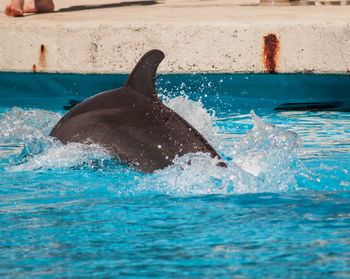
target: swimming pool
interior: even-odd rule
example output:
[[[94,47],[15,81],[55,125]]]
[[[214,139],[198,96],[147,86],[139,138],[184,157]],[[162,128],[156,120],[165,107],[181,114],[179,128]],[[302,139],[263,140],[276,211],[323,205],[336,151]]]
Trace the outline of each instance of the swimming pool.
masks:
[[[181,115],[209,139],[230,166],[226,169],[217,167],[215,161],[204,154],[189,154],[184,158],[177,158],[174,165],[150,175],[140,174],[125,166],[116,164],[99,146],[88,147],[77,144],[62,145],[47,135],[64,112],[76,103],[97,92],[121,86],[127,76],[121,75],[78,75],[1,73],[0,78],[0,278],[85,277],[107,278],[130,277],[138,278],[149,277],[178,278],[198,277],[221,278],[261,278],[347,278],[350,273],[350,164],[349,77],[336,75],[163,75],[158,78],[157,87],[163,101]],[[186,164],[189,156],[192,162],[190,166]]]

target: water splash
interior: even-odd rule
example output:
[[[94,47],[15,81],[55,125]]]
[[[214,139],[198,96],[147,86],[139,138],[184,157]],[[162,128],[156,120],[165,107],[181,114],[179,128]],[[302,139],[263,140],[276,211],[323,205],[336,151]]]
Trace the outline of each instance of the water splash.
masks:
[[[7,171],[18,172],[22,171],[45,170],[60,169],[65,168],[78,169],[87,168],[92,170],[97,169],[103,169],[110,164],[110,161],[113,160],[109,154],[100,146],[96,144],[86,145],[78,143],[70,143],[64,146],[56,141],[56,144],[46,148],[44,148],[42,152],[33,156],[26,160],[22,160],[20,164],[13,165],[6,168]]]
[[[286,191],[295,188],[298,171],[298,150],[302,144],[296,133],[281,129],[275,126],[263,123],[259,117],[252,111],[252,118],[254,122],[254,127],[250,132],[243,136],[239,143],[224,150],[226,157],[230,157],[235,158],[228,163],[228,168],[221,168],[217,166],[217,160],[212,158],[207,154],[188,154],[174,161],[174,166],[171,166],[164,170],[156,171],[154,175],[158,183],[158,188],[163,190],[167,188],[168,194],[174,191],[178,193],[195,194],[222,194],[233,193]],[[191,160],[191,165],[186,164]]]
[[[17,146],[19,148],[22,146],[21,152],[28,154],[37,154],[42,152],[44,148],[53,144],[53,139],[47,136],[51,130],[53,125],[60,119],[61,115],[59,114],[39,109],[25,110],[18,107],[13,107],[10,111],[3,113],[0,117],[0,144]]]
[[[111,158],[105,150],[97,145],[86,145],[74,143],[63,145],[58,141],[48,135],[55,124],[62,116],[61,114],[38,109],[25,110],[21,108],[15,107],[9,111],[2,114],[0,120],[0,160],[7,163],[5,167],[5,171],[14,172],[55,169],[64,168],[78,168],[83,166],[87,166],[91,168],[96,168],[96,166],[103,167]]]
[[[254,124],[253,129],[245,135],[242,139],[232,150],[233,162],[242,168],[242,169],[258,178],[263,183],[259,183],[259,189],[255,189],[258,191],[288,190],[290,186],[296,184],[295,176],[297,175],[298,155],[299,148],[301,147],[301,140],[297,134],[270,124],[263,123],[261,119],[252,111],[251,114]]]
[[[183,94],[183,95],[172,98],[163,97],[164,104],[176,112],[187,121],[209,140],[215,144],[217,144],[220,142],[219,133],[219,129],[215,123],[216,119],[215,115],[215,111],[211,109],[210,110],[206,110],[203,105],[201,99],[194,101],[189,99],[189,97]]]
[[[162,170],[156,170],[152,176],[135,178],[134,184],[119,191],[126,195],[136,195],[150,193],[177,195],[227,194],[238,193],[265,192],[277,192],[297,189],[297,177],[300,166],[298,158],[298,152],[301,145],[301,141],[297,134],[263,122],[253,111],[251,115],[254,123],[253,129],[241,138],[240,142],[223,150],[226,157],[235,158],[228,162],[228,168],[217,167],[218,160],[211,158],[209,154],[197,153],[190,153],[174,160],[174,164]],[[182,108],[191,113],[187,103],[183,107],[180,102],[175,102],[181,109],[177,110],[176,105],[171,107],[180,114]],[[211,115],[210,121],[215,121],[215,118]],[[186,99],[189,103],[194,101]],[[197,103],[201,111],[200,103]],[[201,120],[195,117],[197,122]],[[190,124],[196,126],[196,122]]]
[[[266,192],[286,191],[295,188],[298,169],[297,163],[300,140],[296,134],[269,124],[263,123],[261,119],[252,112],[251,116],[254,126],[252,130],[242,137],[239,143],[221,146],[221,138],[225,132],[231,133],[234,131],[220,131],[216,124],[215,111],[206,111],[200,100],[192,101],[186,96],[180,96],[165,100],[165,104],[181,115],[205,136],[225,158],[234,158],[229,160],[227,168],[217,167],[218,160],[202,153],[190,154],[175,158],[174,164],[162,170],[157,170],[151,175],[142,175],[124,166],[120,167],[103,148],[97,145],[86,145],[75,143],[64,145],[48,136],[49,132],[62,115],[38,109],[26,110],[15,108],[1,115],[0,124],[0,144],[14,144],[22,147],[21,154],[15,152],[12,157],[5,165],[5,171],[12,172],[39,171],[44,172],[62,169],[68,169],[72,171],[83,171],[100,170],[115,179],[115,185],[108,184],[108,189],[120,196],[128,195],[159,194],[182,195],[224,194],[255,192]],[[105,183],[101,177],[92,176],[96,183]]]

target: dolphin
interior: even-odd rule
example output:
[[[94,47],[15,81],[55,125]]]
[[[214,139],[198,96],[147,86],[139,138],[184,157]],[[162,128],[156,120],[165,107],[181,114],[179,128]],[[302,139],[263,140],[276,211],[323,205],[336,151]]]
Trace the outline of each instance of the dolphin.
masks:
[[[152,173],[158,169],[162,169],[172,164],[176,155],[181,156],[188,153],[203,152],[219,159],[218,166],[227,167],[221,157],[203,136],[192,126],[174,111],[164,105],[158,97],[155,86],[156,73],[158,66],[165,56],[162,51],[154,49],[146,53],[138,62],[123,86],[117,89],[103,92],[93,96],[76,105],[61,118],[49,134],[65,144],[70,142],[89,143],[96,143],[102,146],[113,156],[120,159],[124,163],[143,173]]]

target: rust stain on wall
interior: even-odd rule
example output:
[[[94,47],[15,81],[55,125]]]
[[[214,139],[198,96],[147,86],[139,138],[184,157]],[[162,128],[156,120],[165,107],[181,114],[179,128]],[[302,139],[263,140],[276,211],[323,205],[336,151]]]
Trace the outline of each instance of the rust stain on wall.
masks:
[[[36,66],[36,64],[33,64],[32,67],[32,71],[35,73],[37,71]]]
[[[269,34],[265,36],[264,37],[264,65],[266,69],[269,73],[277,73],[276,68],[277,68],[277,64],[278,54],[280,47],[280,43],[276,35],[274,34]]]
[[[46,69],[46,58],[47,50],[45,46],[46,45],[41,44],[40,48],[39,63],[40,68],[44,69],[45,67]]]

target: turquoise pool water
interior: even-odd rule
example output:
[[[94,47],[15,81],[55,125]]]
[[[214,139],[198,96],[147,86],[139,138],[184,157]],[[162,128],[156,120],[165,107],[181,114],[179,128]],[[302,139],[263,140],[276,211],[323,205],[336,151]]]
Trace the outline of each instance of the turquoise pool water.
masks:
[[[207,137],[229,164],[227,169],[216,167],[216,162],[204,154],[188,154],[186,158],[177,158],[174,165],[150,175],[142,175],[125,166],[117,165],[101,147],[72,144],[64,146],[48,136],[55,123],[71,105],[97,92],[122,85],[127,76],[99,75],[53,75],[1,73],[0,78],[0,278],[68,278],[73,277],[118,278],[122,277],[135,278],[155,277],[170,278],[350,278],[350,138],[349,95],[350,81],[349,76],[277,75],[169,75],[158,77],[157,87],[163,101],[180,114]],[[186,164],[188,157],[193,161],[191,167]]]

